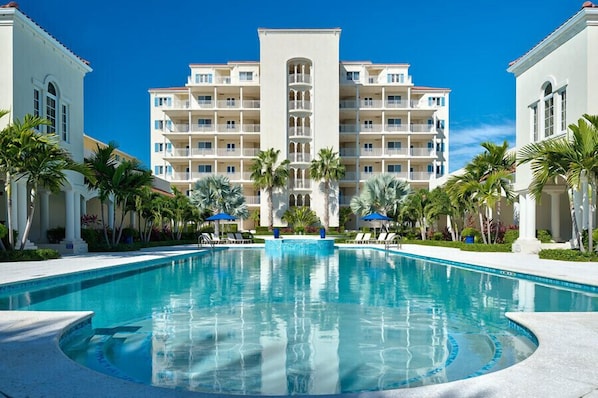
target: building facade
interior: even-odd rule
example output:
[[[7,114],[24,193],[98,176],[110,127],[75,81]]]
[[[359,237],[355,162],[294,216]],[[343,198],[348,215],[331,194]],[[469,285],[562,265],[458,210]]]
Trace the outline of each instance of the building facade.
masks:
[[[598,77],[595,72],[598,68],[598,8],[589,2],[585,2],[581,10],[516,61],[512,62],[508,69],[516,78],[516,150],[530,143],[567,136],[569,124],[576,123],[585,114],[598,115]],[[528,189],[532,179],[530,165],[517,166],[515,188],[519,195],[519,223],[520,237],[514,245],[514,250],[524,252],[538,252],[541,243],[536,239],[536,230],[543,229],[551,231],[554,241],[565,242],[573,237],[569,198],[564,181],[556,181],[545,188],[540,201],[535,201]],[[595,218],[595,214],[583,213],[580,204],[588,200],[578,190],[572,195],[576,208],[576,216],[583,228],[587,228],[589,217]]]
[[[184,87],[150,89],[151,166],[154,174],[169,181],[181,191],[189,193],[197,180],[210,174],[224,174],[234,183],[242,186],[250,209],[260,209],[262,226],[267,224],[266,200],[259,200],[264,193],[256,190],[250,177],[250,167],[258,151],[272,148],[280,150],[281,158],[290,160],[290,176],[287,187],[273,194],[274,225],[285,225],[281,218],[288,206],[309,206],[323,220],[324,200],[321,184],[309,178],[309,165],[321,148],[331,148],[339,154],[346,169],[346,176],[334,185],[330,203],[330,226],[339,226],[339,207],[346,206],[368,178],[380,173],[390,173],[409,182],[413,188],[429,187],[429,182],[448,172],[449,116],[449,89],[414,86],[408,64],[376,64],[369,62],[339,62],[340,29],[259,29],[260,62],[229,62],[225,64],[190,64],[190,74]],[[251,221],[243,220],[241,227],[246,229],[255,227]]]
[[[83,144],[83,130],[84,76],[92,70],[87,62],[78,57],[18,9],[14,2],[0,8],[0,108],[11,112],[0,120],[0,130],[14,119],[22,120],[27,113],[46,118],[50,122],[50,126],[43,126],[43,132],[56,133],[60,139],[60,145],[69,151],[75,161],[82,162],[84,157]],[[65,227],[66,237],[60,245],[64,252],[78,252],[87,251],[87,246],[81,238],[80,229],[81,208],[88,193],[81,174],[67,171],[67,180],[59,193],[41,191],[28,247],[34,247],[36,243],[46,242],[46,231],[50,228]],[[13,228],[22,233],[26,227],[28,200],[25,180],[13,184],[11,191]],[[6,199],[0,202],[0,220],[5,223],[7,212]],[[0,195],[6,198],[3,182]]]

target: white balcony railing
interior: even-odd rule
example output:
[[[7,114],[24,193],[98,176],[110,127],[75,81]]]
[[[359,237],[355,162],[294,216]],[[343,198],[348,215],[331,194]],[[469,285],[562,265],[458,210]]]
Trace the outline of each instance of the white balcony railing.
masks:
[[[360,156],[363,157],[377,157],[381,156],[383,151],[382,148],[378,147],[376,148],[361,148],[360,152]]]
[[[191,130],[193,132],[199,132],[203,133],[208,132],[215,132],[215,126],[211,124],[207,125],[200,125],[194,124],[196,125],[192,125]]]
[[[260,107],[260,101],[258,100],[243,100],[242,103],[242,107],[248,109],[259,109]]]
[[[210,109],[214,108],[215,102],[211,100],[201,100],[196,102],[197,105],[196,106],[200,109]]]
[[[260,150],[259,148],[246,148],[244,149],[243,150],[243,156],[249,157],[253,157],[257,156],[257,155]]]
[[[388,108],[397,109],[397,108],[401,109],[408,108],[409,102],[410,101],[404,100],[386,100],[385,103],[385,107]]]
[[[312,137],[311,136],[311,128],[309,127],[290,127],[289,130],[289,136]]]
[[[383,128],[383,124],[362,124],[360,127],[360,133],[377,133],[382,132]]]
[[[242,131],[239,124],[218,124],[217,127],[217,131],[220,132],[231,133],[238,132]]]
[[[355,148],[340,148],[339,151],[339,155],[342,157],[356,157],[357,155],[357,149]]]
[[[220,100],[216,101],[217,108],[231,108],[235,109],[240,108],[241,101],[236,99],[232,99],[234,100]]]
[[[293,111],[294,110],[300,111],[303,110],[311,110],[312,106],[310,101],[304,101],[298,100],[296,101],[289,101],[289,110]]]
[[[357,108],[357,101],[353,100],[341,100],[339,103],[339,108],[344,109],[353,109]]]
[[[307,153],[289,153],[289,157],[288,158],[291,162],[296,163],[307,163],[311,161],[311,154]]]
[[[408,149],[406,148],[386,148],[384,154],[388,156],[407,156],[408,154]]]
[[[434,129],[434,125],[430,124],[411,124],[411,126],[410,130],[413,132],[430,133],[434,133],[435,131]]]
[[[301,83],[311,84],[311,75],[307,74],[290,74],[289,73],[288,80],[290,84]]]
[[[390,132],[407,132],[408,130],[408,125],[398,124],[386,124],[384,130]]]
[[[290,189],[311,189],[311,180],[291,180],[289,186]]]
[[[349,134],[353,134],[357,133],[357,128],[355,124],[340,124],[339,127],[339,131],[340,133]]]
[[[261,125],[259,124],[243,124],[242,126],[242,130],[243,132],[254,133],[259,133]]]
[[[426,181],[430,180],[433,175],[433,173],[429,172],[410,172],[409,175],[410,180],[418,180],[416,181],[422,180]]]
[[[383,102],[382,100],[373,100],[367,99],[365,100],[361,100],[360,103],[360,107],[363,108],[382,108]]]
[[[412,156],[426,156],[426,157],[435,155],[434,154],[434,150],[430,148],[411,148],[410,151]]]
[[[245,196],[246,204],[249,205],[259,205],[260,203],[260,196]]]
[[[216,152],[213,148],[193,148],[191,153],[193,157],[194,156],[205,157],[210,156],[214,156]]]

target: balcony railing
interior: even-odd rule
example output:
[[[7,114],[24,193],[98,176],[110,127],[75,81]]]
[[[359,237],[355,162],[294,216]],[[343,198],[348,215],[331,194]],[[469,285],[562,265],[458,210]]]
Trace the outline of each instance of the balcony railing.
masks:
[[[211,124],[203,125],[198,125],[194,124],[196,125],[192,125],[191,132],[203,132],[201,133],[208,132],[215,132],[215,126]]]
[[[357,128],[355,124],[340,124],[339,127],[339,131],[340,133],[349,134],[353,134],[357,133]]]
[[[243,150],[243,156],[249,157],[253,157],[257,156],[257,155],[260,150],[259,148],[246,148],[244,149]]]
[[[311,189],[311,180],[291,180],[289,186],[290,189]]]
[[[434,154],[434,150],[430,148],[411,148],[410,151],[412,156],[426,156],[426,157],[435,155]]]
[[[198,108],[203,109],[210,109],[214,108],[215,102],[211,100],[201,100],[196,102]]]
[[[304,110],[311,110],[312,106],[310,101],[289,101],[289,110],[293,111],[294,110],[299,110],[297,111]]]
[[[243,132],[252,133],[259,133],[261,125],[259,124],[243,124],[242,126],[242,130]]]
[[[243,100],[242,103],[242,107],[248,109],[259,109],[260,107],[260,101],[258,100]]]
[[[378,147],[379,148],[361,148],[360,152],[360,156],[363,157],[374,157],[372,156],[378,157],[382,155],[382,148]]]
[[[411,131],[414,132],[430,133],[434,133],[435,132],[434,125],[430,124],[412,124],[411,127]]]
[[[406,148],[385,148],[385,150],[384,154],[388,156],[407,156],[408,154],[408,149]]]
[[[387,108],[391,108],[395,109],[398,108],[402,109],[404,108],[408,108],[409,102],[410,101],[404,100],[386,100],[385,103],[385,107]]]
[[[288,158],[291,162],[298,163],[307,163],[311,161],[311,154],[307,153],[300,153],[296,152],[298,153],[289,153],[289,157]]]
[[[355,148],[340,148],[339,151],[339,155],[342,157],[356,157],[357,155],[357,149]]]
[[[312,137],[311,136],[311,128],[309,127],[290,127],[289,130],[289,136]]]
[[[383,125],[381,124],[362,124],[360,127],[360,133],[377,133],[382,132],[383,128],[382,130]]]
[[[247,205],[259,205],[260,203],[260,196],[245,196],[245,200]]]
[[[398,124],[386,124],[384,128],[386,130],[384,131],[393,132],[408,132],[408,125]]]
[[[240,181],[241,179],[241,173],[239,172],[218,172],[217,175],[221,176],[226,177],[231,181]]]
[[[240,125],[238,124],[218,124],[217,127],[217,131],[220,132],[232,133],[241,131]]]
[[[193,157],[194,156],[203,156],[201,157],[208,156],[214,156],[216,152],[213,148],[193,148],[191,153]]]
[[[357,108],[357,101],[353,100],[343,100],[339,102],[339,107],[342,109],[353,109]]]
[[[217,108],[231,108],[235,109],[240,108],[241,101],[236,99],[232,100],[220,100],[216,101]]]
[[[290,84],[300,83],[304,83],[311,84],[311,75],[307,74],[289,74],[288,76],[288,80]]]
[[[430,180],[433,175],[433,173],[431,172],[410,172],[409,175],[410,180],[422,180],[426,181]]]

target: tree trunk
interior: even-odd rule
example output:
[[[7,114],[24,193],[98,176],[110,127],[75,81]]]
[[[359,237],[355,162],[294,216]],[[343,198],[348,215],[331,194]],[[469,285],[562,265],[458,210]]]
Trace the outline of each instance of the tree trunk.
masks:
[[[14,248],[14,240],[12,224],[12,196],[11,179],[11,175],[8,171],[6,174],[5,190],[7,197],[7,216],[8,236],[9,248]]]
[[[35,207],[36,188],[32,187],[30,191],[30,203],[28,209],[27,220],[25,230],[22,235],[20,245],[20,250],[24,250],[32,224]]]
[[[481,209],[479,209],[478,212],[480,229],[483,240],[483,241],[485,244],[487,243],[486,238],[484,231],[484,227],[483,216]]]
[[[576,241],[581,252],[585,252],[584,245],[583,247],[583,242],[576,216],[575,211],[575,206],[573,194],[573,191],[570,187],[567,191],[569,200],[570,208],[570,212]]]
[[[268,213],[268,226],[270,231],[272,231],[273,227],[273,201],[272,197],[273,191],[272,187],[267,189],[268,197],[267,201]]]
[[[101,212],[102,224],[103,234],[107,245],[110,246],[110,241],[107,232],[107,225],[105,221],[104,205],[105,205],[104,201],[100,201]]]
[[[588,234],[589,244],[588,251],[593,254],[593,219],[592,221],[593,215],[593,196],[592,198],[593,192],[593,184],[589,182],[588,183],[588,205],[589,209],[588,216]]]
[[[325,193],[324,202],[325,211],[324,216],[324,227],[327,232],[329,228],[329,205],[330,185],[328,181],[325,181],[324,184],[324,195]]]

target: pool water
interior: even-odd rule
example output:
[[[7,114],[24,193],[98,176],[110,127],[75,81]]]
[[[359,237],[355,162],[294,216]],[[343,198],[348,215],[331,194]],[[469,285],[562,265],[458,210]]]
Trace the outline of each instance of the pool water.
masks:
[[[163,266],[0,298],[0,308],[28,310],[94,310],[93,333],[62,347],[71,358],[95,370],[142,383],[195,391],[269,395],[328,394],[393,389],[439,383],[471,377],[502,369],[526,358],[536,348],[528,335],[509,327],[504,313],[508,311],[597,311],[597,294],[568,290],[410,258],[380,250],[348,248],[331,251],[269,255],[264,249],[239,249],[217,250],[180,260],[170,261]]]

